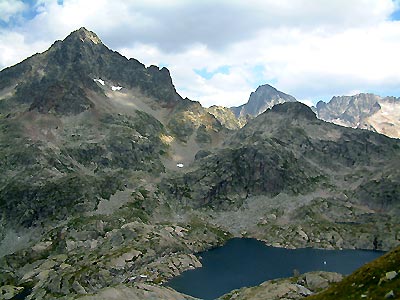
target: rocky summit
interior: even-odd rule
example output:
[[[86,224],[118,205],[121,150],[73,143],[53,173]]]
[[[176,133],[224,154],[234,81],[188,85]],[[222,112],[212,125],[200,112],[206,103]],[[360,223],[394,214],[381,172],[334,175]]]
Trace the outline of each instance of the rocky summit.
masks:
[[[249,103],[261,95],[269,95],[271,100],[267,106],[242,107],[236,115],[253,114],[258,117],[237,119],[230,109],[218,107],[205,109],[200,103],[180,96],[176,91],[167,69],[144,65],[135,59],[128,59],[106,47],[95,33],[82,27],[48,49],[0,72],[0,269],[0,299],[193,299],[162,284],[186,270],[201,267],[201,261],[194,253],[221,245],[231,237],[253,237],[273,246],[290,248],[307,247],[330,249],[361,249],[392,250],[399,244],[400,220],[400,141],[371,131],[340,126],[318,119],[311,109],[269,86],[260,87],[250,98]],[[341,275],[317,272],[228,293],[221,299],[248,299],[279,287],[276,300],[293,294],[293,299],[318,293],[329,286],[341,288]],[[362,293],[367,293],[367,287],[379,285],[390,288],[383,297],[397,297],[395,286],[398,270],[388,263],[368,280],[356,286],[363,284]],[[347,280],[342,282],[350,290]]]
[[[288,102],[295,102],[297,101],[293,96],[283,93],[270,85],[266,84],[258,87],[255,92],[251,93],[247,103],[237,107],[231,107],[231,109],[237,117],[245,117],[248,115],[251,117],[255,117],[277,104]]]

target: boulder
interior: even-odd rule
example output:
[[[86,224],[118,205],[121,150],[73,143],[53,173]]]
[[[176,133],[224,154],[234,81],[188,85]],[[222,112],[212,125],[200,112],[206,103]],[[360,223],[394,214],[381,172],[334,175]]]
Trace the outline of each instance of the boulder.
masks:
[[[87,294],[86,290],[82,286],[79,282],[75,281],[74,281],[72,285],[73,290],[78,294]]]
[[[385,295],[385,299],[391,299],[395,298],[395,295],[392,289],[391,291],[390,291]]]
[[[40,242],[35,245],[32,247],[32,251],[37,252],[41,252],[49,249],[52,244],[52,242],[50,241],[46,241],[44,242]]]
[[[0,288],[0,299],[2,299],[7,300],[12,299],[21,292],[24,288],[10,285],[6,285],[1,287]]]
[[[327,288],[329,284],[327,279],[324,278],[318,274],[314,273],[307,273],[305,277],[307,286],[313,291],[320,290]]]
[[[391,280],[397,277],[398,273],[395,271],[389,271],[391,272],[387,272],[385,275],[385,277],[387,280]]]
[[[335,283],[340,281],[343,279],[343,275],[342,275],[338,273],[317,271],[318,272],[310,272],[303,275],[302,280],[303,281],[305,281],[307,287],[314,292],[319,291],[328,287],[331,283]]]

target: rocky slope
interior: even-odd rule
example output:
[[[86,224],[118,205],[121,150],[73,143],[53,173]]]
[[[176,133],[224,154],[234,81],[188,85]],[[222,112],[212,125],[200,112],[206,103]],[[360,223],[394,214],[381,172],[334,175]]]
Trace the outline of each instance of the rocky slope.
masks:
[[[332,122],[336,124],[349,127],[367,129],[390,136],[388,137],[400,138],[400,100],[393,97],[382,97],[372,94],[360,94],[352,96],[341,96],[334,97],[327,103],[321,101],[317,103],[316,110],[318,117],[326,121]]]
[[[214,115],[215,118],[220,121],[222,125],[223,125],[229,129],[234,130],[238,129],[242,127],[246,124],[247,120],[247,118],[241,117],[236,117],[232,110],[232,109],[226,107],[220,106],[215,106],[215,105],[208,108],[207,107],[207,111],[211,114]]]
[[[165,170],[162,160],[168,159],[172,146],[184,148],[191,139],[198,149],[215,141],[217,133],[224,129],[219,122],[196,102],[181,98],[176,92],[167,69],[159,69],[154,66],[147,68],[134,59],[129,60],[104,46],[95,34],[82,28],[61,41],[56,42],[45,52],[34,56],[13,67],[3,70],[0,77],[0,89],[7,91],[0,102],[2,115],[0,119],[1,157],[0,165],[3,170],[0,180],[1,225],[10,227],[38,225],[43,221],[64,219],[74,213],[93,210],[101,199],[109,199],[112,194],[128,185],[127,178],[134,172],[145,172],[156,176]]]
[[[236,117],[240,117],[244,118],[248,115],[255,117],[277,104],[287,102],[296,102],[297,100],[292,96],[286,94],[276,89],[270,85],[266,84],[258,87],[255,92],[251,92],[248,102],[240,106],[236,107],[231,107],[231,109],[234,113]]]
[[[399,142],[371,132],[342,127],[319,120],[308,107],[300,103],[283,103],[275,106],[248,123],[225,141],[222,148],[205,154],[183,173],[165,177],[160,186],[182,205],[209,210],[214,223],[223,226],[238,235],[242,234],[264,240],[268,243],[276,246],[295,247],[376,248],[390,249],[398,243],[397,231],[399,230],[397,213],[399,209],[399,183],[398,158],[400,154]]]
[[[82,28],[68,35],[65,40],[56,42],[46,51],[0,72],[0,281],[2,295],[31,299],[104,299],[117,295],[122,299],[191,299],[161,285],[164,281],[181,272],[202,265],[193,253],[219,245],[234,236],[255,237],[275,246],[292,247],[391,249],[399,243],[400,173],[400,142],[372,132],[338,126],[319,120],[309,108],[300,103],[280,103],[251,120],[242,128],[229,117],[222,118],[217,110],[207,110],[197,102],[182,98],[176,92],[167,68],[146,67],[136,60],[126,58],[104,46],[94,33]],[[268,94],[274,88],[264,87]]]

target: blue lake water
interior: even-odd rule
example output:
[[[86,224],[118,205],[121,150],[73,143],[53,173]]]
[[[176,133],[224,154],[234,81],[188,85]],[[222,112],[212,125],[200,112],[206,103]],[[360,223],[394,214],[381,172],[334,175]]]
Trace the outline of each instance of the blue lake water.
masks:
[[[228,241],[225,245],[199,254],[203,267],[185,272],[169,281],[166,285],[171,287],[178,291],[201,299],[212,300],[232,290],[247,286],[255,286],[267,280],[292,276],[295,269],[302,273],[313,271],[328,271],[349,274],[364,264],[382,255],[384,252],[359,250],[322,250],[309,248],[295,249],[289,249],[269,247],[263,243],[254,239],[236,238]]]

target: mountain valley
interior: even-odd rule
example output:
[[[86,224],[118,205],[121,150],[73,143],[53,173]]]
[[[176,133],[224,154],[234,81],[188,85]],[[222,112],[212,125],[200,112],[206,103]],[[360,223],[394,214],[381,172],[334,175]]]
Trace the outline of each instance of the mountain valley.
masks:
[[[221,245],[233,237],[252,237],[276,247],[299,248],[394,250],[400,243],[400,140],[377,133],[398,137],[398,116],[385,121],[382,116],[399,100],[368,95],[334,99],[328,104],[317,104],[317,116],[309,107],[268,85],[262,86],[250,96],[249,105],[230,109],[222,107],[204,108],[200,103],[180,96],[173,85],[168,69],[145,65],[134,59],[128,59],[106,47],[95,33],[82,27],[48,49],[0,72],[0,279],[0,299],[193,299],[161,284],[186,270],[201,267],[201,261],[193,254]],[[379,274],[391,271],[394,265],[381,263]],[[261,102],[262,95],[270,97],[272,102],[267,105]],[[224,299],[248,299],[244,296],[226,295]],[[357,118],[344,118],[354,110],[359,113]],[[352,109],[337,108],[343,102]],[[398,261],[397,249],[391,257]],[[339,281],[334,277],[329,283]]]

